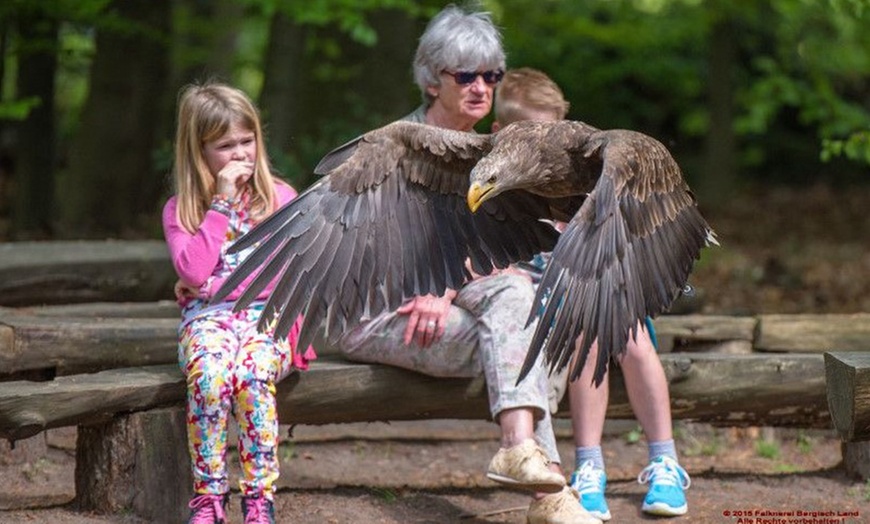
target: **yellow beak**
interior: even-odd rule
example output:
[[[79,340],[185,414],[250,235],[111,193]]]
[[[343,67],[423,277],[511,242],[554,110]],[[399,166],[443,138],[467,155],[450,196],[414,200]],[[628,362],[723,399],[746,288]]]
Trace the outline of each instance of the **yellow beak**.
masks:
[[[474,181],[469,188],[467,195],[467,203],[469,208],[472,212],[476,212],[477,210],[482,204],[485,199],[485,195],[493,189],[492,184],[482,185]]]

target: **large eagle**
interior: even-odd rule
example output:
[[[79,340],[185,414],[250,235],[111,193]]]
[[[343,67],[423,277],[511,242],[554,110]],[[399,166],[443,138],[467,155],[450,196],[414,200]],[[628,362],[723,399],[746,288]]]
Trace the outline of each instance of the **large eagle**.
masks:
[[[580,374],[593,340],[599,343],[594,382],[602,381],[611,355],[619,355],[643,318],[665,312],[681,291],[703,246],[716,241],[674,159],[661,143],[641,133],[625,130],[600,130],[579,121],[516,122],[493,134],[476,134],[399,121],[367,133],[327,154],[314,171],[324,176],[233,245],[233,252],[261,243],[220,289],[213,300],[222,300],[250,274],[260,271],[234,307],[245,307],[274,278],[280,279],[267,301],[260,322],[261,329],[277,318],[275,337],[285,337],[297,316],[305,314],[298,344],[306,348],[322,324],[331,343],[362,318],[393,310],[415,295],[443,294],[446,288],[459,289],[474,273],[483,275],[550,250],[553,254],[542,276],[528,320],[539,318],[521,377],[528,372],[543,348],[551,371],[562,369],[571,359],[579,336],[579,357],[570,373],[573,380]],[[554,221],[569,222],[561,236],[554,227]]]

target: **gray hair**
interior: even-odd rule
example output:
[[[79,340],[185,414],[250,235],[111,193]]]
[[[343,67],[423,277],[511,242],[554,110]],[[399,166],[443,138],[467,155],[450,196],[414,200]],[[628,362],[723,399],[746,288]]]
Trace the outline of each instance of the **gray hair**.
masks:
[[[451,4],[438,13],[429,23],[418,44],[413,65],[414,79],[421,91],[425,102],[430,104],[431,98],[426,91],[427,87],[441,85],[440,75],[443,70],[458,71],[470,71],[500,69],[504,70],[506,60],[499,31],[493,23],[488,12],[467,12],[456,6]]]

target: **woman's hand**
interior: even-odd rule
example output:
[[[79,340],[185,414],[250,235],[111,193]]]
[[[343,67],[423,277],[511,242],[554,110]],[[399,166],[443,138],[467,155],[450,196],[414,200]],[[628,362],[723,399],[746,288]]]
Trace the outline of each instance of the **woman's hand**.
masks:
[[[453,298],[457,295],[455,291],[449,290],[444,297],[437,297],[433,295],[427,295],[415,297],[396,310],[398,314],[408,315],[408,321],[403,340],[405,344],[409,345],[416,335],[416,340],[419,346],[424,348],[429,346],[442,336],[444,332]]]

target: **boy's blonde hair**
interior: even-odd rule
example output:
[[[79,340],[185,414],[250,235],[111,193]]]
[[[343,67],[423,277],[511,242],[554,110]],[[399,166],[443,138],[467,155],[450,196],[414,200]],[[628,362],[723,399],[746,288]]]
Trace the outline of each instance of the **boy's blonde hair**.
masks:
[[[550,113],[557,120],[564,119],[568,112],[570,105],[565,99],[561,90],[555,82],[543,72],[535,69],[525,67],[507,71],[495,94],[495,118],[502,127],[517,121],[531,119],[529,112],[533,111]]]
[[[249,206],[251,216],[256,220],[260,220],[272,212],[276,202],[275,183],[266,153],[259,113],[247,95],[239,89],[216,82],[188,85],[179,92],[174,171],[175,192],[178,200],[177,210],[179,223],[190,233],[194,233],[201,223],[215,193],[215,178],[208,168],[204,154],[204,145],[223,136],[234,123],[254,133],[256,141],[256,156],[254,173],[249,182],[251,186]]]

